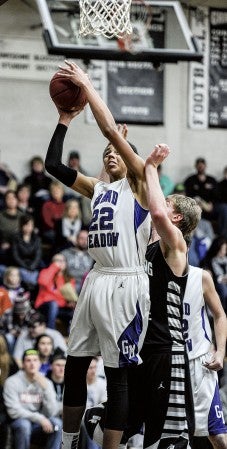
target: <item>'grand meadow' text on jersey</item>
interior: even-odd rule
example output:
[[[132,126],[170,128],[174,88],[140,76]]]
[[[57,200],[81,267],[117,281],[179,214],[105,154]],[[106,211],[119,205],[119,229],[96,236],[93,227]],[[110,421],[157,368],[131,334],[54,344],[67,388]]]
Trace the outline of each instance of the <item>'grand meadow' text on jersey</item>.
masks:
[[[92,218],[89,229],[88,244],[88,249],[91,256],[99,265],[104,266],[132,267],[140,265],[143,265],[146,247],[149,239],[150,229],[150,216],[149,211],[142,208],[136,200],[133,194],[127,179],[123,178],[110,184],[100,182],[96,184],[91,204],[92,210]]]

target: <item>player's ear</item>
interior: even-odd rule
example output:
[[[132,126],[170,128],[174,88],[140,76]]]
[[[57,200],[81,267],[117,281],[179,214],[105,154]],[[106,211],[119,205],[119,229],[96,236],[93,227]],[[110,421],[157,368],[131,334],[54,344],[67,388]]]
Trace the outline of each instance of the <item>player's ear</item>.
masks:
[[[173,224],[177,224],[176,225],[183,219],[183,215],[180,213],[174,212],[172,218],[172,219]]]

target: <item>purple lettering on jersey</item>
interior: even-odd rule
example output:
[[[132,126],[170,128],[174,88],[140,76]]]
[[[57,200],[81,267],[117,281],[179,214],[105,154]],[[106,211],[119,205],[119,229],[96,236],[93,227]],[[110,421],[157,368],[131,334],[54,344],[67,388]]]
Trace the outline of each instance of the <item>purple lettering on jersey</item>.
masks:
[[[103,193],[98,196],[95,201],[94,204],[93,208],[94,208],[99,204],[105,202],[110,203],[114,205],[116,205],[118,200],[118,192],[111,190],[109,190],[105,193]]]
[[[184,314],[188,316],[190,315],[190,304],[185,302],[183,304],[184,310]]]
[[[107,233],[102,233],[98,234],[94,233],[95,234],[89,234],[88,239],[88,246],[89,248],[108,247],[116,247],[118,244],[119,233],[109,232]]]
[[[115,191],[113,191],[112,202],[113,205],[116,205],[117,203],[118,197],[118,193]]]
[[[94,242],[93,243],[95,248],[100,247],[99,235],[98,234],[94,234],[93,236],[94,238]]]
[[[119,367],[135,364],[137,365],[139,361],[138,354],[138,343],[143,327],[142,317],[140,307],[137,301],[136,311],[136,315],[134,318],[121,335],[118,341],[118,347],[120,351],[119,358]]]
[[[112,190],[108,190],[103,196],[100,202],[102,203],[103,202],[111,202]]]
[[[100,203],[103,196],[103,194],[100,194],[96,199],[94,203],[93,209],[94,207],[95,209],[96,205]]]
[[[106,245],[106,235],[104,233],[100,233],[100,239],[101,247],[105,247]]]
[[[208,417],[208,427],[209,435],[214,435],[223,433],[227,433],[227,429],[225,424],[224,419],[221,401],[219,391],[218,385],[216,382],[216,385],[213,398],[210,409]]]
[[[192,351],[192,341],[193,340],[190,339],[186,340],[186,342],[187,348],[189,352]]]

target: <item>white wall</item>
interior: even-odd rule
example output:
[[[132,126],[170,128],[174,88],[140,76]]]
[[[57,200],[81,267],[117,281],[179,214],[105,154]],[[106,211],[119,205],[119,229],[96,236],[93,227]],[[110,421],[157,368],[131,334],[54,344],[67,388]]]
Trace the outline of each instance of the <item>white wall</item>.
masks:
[[[165,70],[165,96],[164,100],[165,114],[165,126],[129,126],[129,138],[138,148],[143,158],[147,155],[155,143],[166,142],[170,145],[172,152],[165,164],[165,172],[171,176],[175,182],[182,180],[193,170],[194,161],[196,157],[203,156],[207,159],[209,172],[220,179],[223,168],[227,163],[227,129],[191,130],[187,128],[187,89],[188,63],[180,63],[178,64],[167,64]],[[0,78],[0,105],[1,161],[7,163],[20,179],[28,172],[27,163],[33,155],[39,154],[44,157],[53,131],[57,122],[57,114],[48,92],[48,81],[37,81]],[[105,140],[96,125],[87,125],[84,121],[83,112],[71,126],[65,142],[64,157],[73,148],[77,148],[81,152],[82,164],[90,173],[95,174],[100,171],[102,150],[105,144]],[[34,30],[29,29],[31,24],[39,24],[40,20],[36,11],[27,6],[19,0],[9,0],[0,9],[0,52],[1,50],[1,38],[11,37],[15,39],[23,37],[42,40],[40,27]]]

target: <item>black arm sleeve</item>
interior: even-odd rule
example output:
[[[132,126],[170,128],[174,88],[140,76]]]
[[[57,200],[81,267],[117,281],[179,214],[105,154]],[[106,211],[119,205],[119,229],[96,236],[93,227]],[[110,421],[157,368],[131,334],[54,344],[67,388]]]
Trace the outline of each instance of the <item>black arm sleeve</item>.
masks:
[[[67,126],[62,124],[58,124],[50,142],[45,161],[45,167],[48,173],[49,173],[60,181],[65,185],[69,187],[73,185],[77,177],[77,171],[68,167],[62,163],[63,144],[67,130]]]

